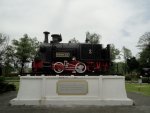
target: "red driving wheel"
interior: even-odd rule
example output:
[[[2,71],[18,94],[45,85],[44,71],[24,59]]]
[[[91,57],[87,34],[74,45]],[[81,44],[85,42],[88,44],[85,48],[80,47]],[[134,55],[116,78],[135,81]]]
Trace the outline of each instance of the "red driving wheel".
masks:
[[[59,62],[56,62],[54,65],[54,71],[57,73],[62,73],[64,71],[64,67],[63,63]]]

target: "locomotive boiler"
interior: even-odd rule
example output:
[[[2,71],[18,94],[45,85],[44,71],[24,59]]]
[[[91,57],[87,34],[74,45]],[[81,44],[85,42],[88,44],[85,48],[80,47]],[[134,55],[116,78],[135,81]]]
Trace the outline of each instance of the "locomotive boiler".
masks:
[[[110,45],[106,45],[108,46],[105,48],[103,48],[102,44],[98,44],[80,43],[60,43],[62,40],[62,36],[58,34],[53,34],[51,35],[52,39],[53,40],[49,42],[48,36],[49,34],[49,32],[44,32],[45,38],[44,42],[40,45],[39,50],[38,50],[34,60],[32,63],[32,69],[33,73],[48,74],[77,74],[75,75],[86,74],[90,75],[93,74],[105,74],[109,72],[110,64]]]

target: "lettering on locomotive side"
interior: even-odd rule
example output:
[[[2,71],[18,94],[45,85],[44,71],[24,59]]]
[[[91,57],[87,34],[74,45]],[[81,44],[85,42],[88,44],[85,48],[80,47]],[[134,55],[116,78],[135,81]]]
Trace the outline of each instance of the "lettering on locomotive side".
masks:
[[[56,57],[70,57],[70,53],[68,52],[56,52]]]

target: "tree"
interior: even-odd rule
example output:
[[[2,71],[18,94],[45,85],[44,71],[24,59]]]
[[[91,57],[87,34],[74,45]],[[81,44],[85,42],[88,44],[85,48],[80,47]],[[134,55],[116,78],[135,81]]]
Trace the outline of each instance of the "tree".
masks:
[[[8,45],[5,50],[5,54],[3,56],[3,68],[4,66],[3,73],[4,75],[8,75],[13,71],[17,71],[19,67],[18,64],[19,66],[18,61],[18,60],[16,56],[15,55],[15,50],[16,52],[15,47],[11,46],[13,45]]]
[[[130,59],[127,59],[127,64],[129,73],[132,73],[133,71],[137,71],[139,66],[139,62],[137,61],[135,57],[131,57]]]
[[[146,32],[145,34],[144,32],[144,36],[143,34],[139,39],[138,43],[138,47],[140,47],[142,49],[149,47],[150,47],[150,32]]]
[[[8,44],[9,37],[7,35],[0,33],[0,60],[2,60],[2,58],[5,52],[5,50]]]
[[[138,46],[141,50],[141,52],[139,54],[140,58],[139,59],[140,65],[142,68],[146,67],[150,67],[150,32],[146,32],[145,34],[140,37],[138,42]]]
[[[2,67],[3,58],[5,53],[5,50],[8,44],[8,41],[9,37],[7,35],[0,33],[0,77],[2,74],[2,69],[3,65]]]
[[[14,56],[15,58],[14,53],[15,50],[13,46],[9,45],[10,46],[7,46],[4,58],[4,61],[6,65],[8,64],[10,64],[8,65],[13,64],[14,60]]]
[[[13,67],[14,58],[13,60],[14,54],[14,50],[12,46],[7,46],[6,51],[4,57],[3,61],[4,59],[4,65],[5,71],[4,69],[4,74],[6,74],[6,75],[12,71],[14,66]],[[6,72],[6,70],[7,70],[7,71]]]
[[[148,47],[144,49],[140,52],[140,56],[139,60],[141,67],[144,67],[142,68],[146,67],[150,67],[150,48]]]
[[[129,49],[124,46],[123,46],[122,50],[125,63],[127,60],[128,59],[132,57],[132,53],[130,49]]]
[[[72,39],[70,39],[68,43],[79,43],[79,42],[75,37]]]
[[[113,44],[111,44],[110,48],[111,60],[112,61],[117,60],[115,59],[120,59],[120,50],[114,47],[116,46]]]
[[[34,39],[30,38],[26,33],[21,39],[20,37],[19,41],[17,40],[13,40],[12,42],[13,46],[15,49],[14,54],[17,59],[17,61],[20,65],[21,67],[21,72],[20,70],[21,74],[24,70],[24,66],[26,62],[28,62],[32,61],[36,53],[36,51],[39,45],[39,43],[36,38],[32,38]]]
[[[86,38],[85,43],[96,44],[100,43],[100,41],[101,35],[94,33],[91,34],[90,32],[86,32]]]
[[[132,57],[132,53],[131,50],[130,50],[124,46],[123,46],[122,50],[125,64],[124,67],[124,71],[126,75],[126,73],[128,68],[127,67],[127,59],[130,59]]]
[[[111,69],[110,69],[112,73],[116,73],[117,72],[118,74],[118,63],[115,62],[116,59],[120,59],[120,53],[119,49],[115,48],[115,46],[116,45],[112,44],[110,46],[110,54],[111,58],[110,56],[112,63]]]

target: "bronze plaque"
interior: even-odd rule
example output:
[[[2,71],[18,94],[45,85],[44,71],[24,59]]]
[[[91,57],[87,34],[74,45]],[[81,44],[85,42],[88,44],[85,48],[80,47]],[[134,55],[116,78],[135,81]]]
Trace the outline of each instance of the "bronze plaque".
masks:
[[[67,79],[69,80],[59,80],[57,83],[57,93],[60,95],[86,95],[88,92],[88,84],[86,80],[71,80]]]

